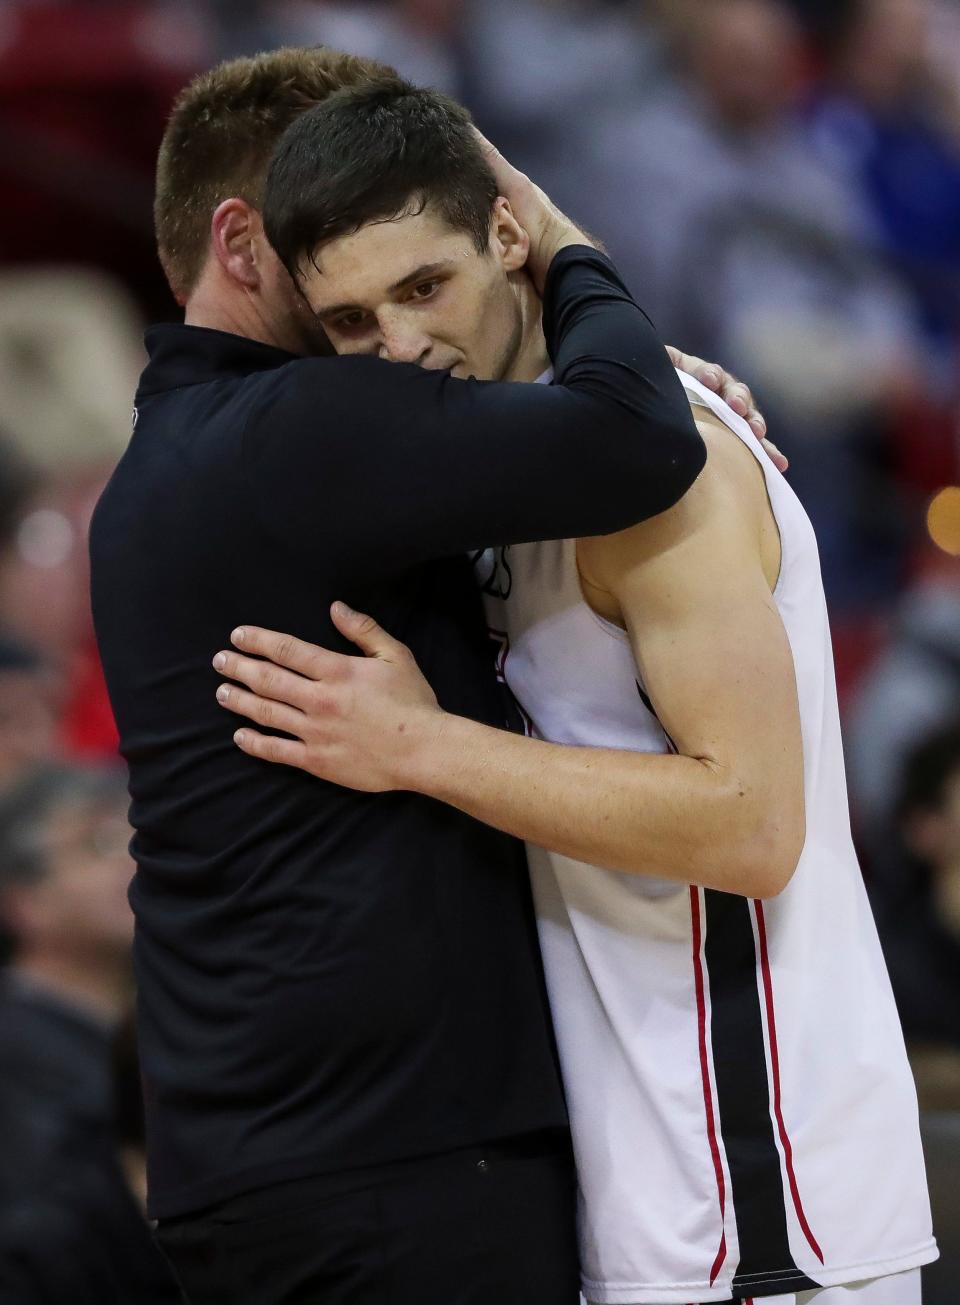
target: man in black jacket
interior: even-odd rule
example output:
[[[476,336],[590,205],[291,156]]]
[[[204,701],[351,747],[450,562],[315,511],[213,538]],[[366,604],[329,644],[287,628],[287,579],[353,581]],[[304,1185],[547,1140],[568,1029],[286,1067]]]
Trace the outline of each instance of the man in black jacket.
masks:
[[[447,708],[497,724],[503,716],[467,552],[489,543],[610,532],[672,505],[698,475],[705,453],[666,352],[612,267],[527,179],[471,142],[465,114],[457,125],[456,165],[439,149],[431,196],[460,228],[480,236],[500,190],[531,238],[529,269],[544,298],[544,327],[557,378],[552,388],[477,382],[371,358],[302,358],[322,341],[264,234],[259,211],[269,154],[284,126],[313,101],[382,70],[330,52],[284,51],[216,69],[181,97],[161,149],[157,206],[160,254],[187,321],[148,333],[150,359],[137,395],[134,437],[96,511],[91,536],[94,618],[132,785],[141,1049],[147,1114],[150,1208],[193,1302],[407,1302],[477,1305],[576,1302],[572,1170],[520,845],[450,810],[409,795],[361,795],[245,759],[212,695],[211,655],[242,618],[347,650],[329,619],[330,599],[342,595],[376,614],[410,645]]]

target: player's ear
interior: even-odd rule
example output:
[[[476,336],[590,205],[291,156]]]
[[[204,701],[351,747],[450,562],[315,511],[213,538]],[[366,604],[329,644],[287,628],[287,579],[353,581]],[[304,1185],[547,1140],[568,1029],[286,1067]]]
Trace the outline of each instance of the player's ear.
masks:
[[[521,270],[526,264],[529,253],[529,237],[512,212],[508,200],[500,196],[495,204],[491,222],[491,233],[492,247],[500,259],[505,272],[513,272]]]
[[[258,212],[243,199],[232,197],[222,202],[213,214],[211,232],[213,254],[230,277],[246,288],[256,290],[260,284],[256,252],[257,240],[262,237],[262,221]]]

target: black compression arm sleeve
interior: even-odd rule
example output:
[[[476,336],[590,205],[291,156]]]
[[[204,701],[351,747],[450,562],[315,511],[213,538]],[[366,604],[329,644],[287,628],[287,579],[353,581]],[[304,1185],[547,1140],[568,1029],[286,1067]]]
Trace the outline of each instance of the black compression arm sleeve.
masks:
[[[486,545],[610,533],[657,514],[676,503],[701,471],[706,455],[683,390],[652,325],[628,293],[611,262],[596,250],[580,245],[560,252],[551,268],[545,295],[544,327],[556,374],[554,386],[455,380],[446,374],[364,357],[306,360],[281,368],[247,427],[245,446],[250,487],[263,524],[299,548],[318,551],[355,579],[376,578],[389,569]]]

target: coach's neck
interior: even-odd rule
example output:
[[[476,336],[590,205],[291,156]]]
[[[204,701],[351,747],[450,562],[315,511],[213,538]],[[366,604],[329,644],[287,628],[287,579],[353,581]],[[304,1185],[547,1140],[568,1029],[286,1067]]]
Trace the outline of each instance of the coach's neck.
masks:
[[[314,353],[310,315],[292,280],[268,242],[258,211],[241,199],[224,200],[213,216],[207,260],[184,305],[185,324],[230,333],[296,354]]]
[[[275,313],[271,312],[261,295],[256,291],[237,286],[217,268],[209,268],[185,304],[185,324],[229,333],[297,354],[305,353],[301,338],[292,332],[288,321],[280,321]]]

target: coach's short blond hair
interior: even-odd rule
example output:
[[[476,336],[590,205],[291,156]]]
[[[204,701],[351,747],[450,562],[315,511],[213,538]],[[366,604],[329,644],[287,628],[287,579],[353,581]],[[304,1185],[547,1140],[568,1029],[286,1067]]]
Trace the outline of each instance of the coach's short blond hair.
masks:
[[[182,303],[196,286],[208,255],[211,216],[221,202],[236,195],[260,210],[269,160],[282,133],[301,113],[325,100],[331,93],[393,72],[382,64],[322,47],[296,48],[288,47],[226,62],[195,78],[177,97],[165,131],[158,158],[154,214],[159,256],[173,293]]]

